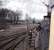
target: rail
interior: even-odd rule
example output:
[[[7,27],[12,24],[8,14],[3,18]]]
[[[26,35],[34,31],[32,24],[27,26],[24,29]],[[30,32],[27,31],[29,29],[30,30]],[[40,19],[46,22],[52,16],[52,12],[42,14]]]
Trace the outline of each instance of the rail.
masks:
[[[1,44],[0,45],[0,50],[14,50],[21,42],[25,42],[25,39],[28,46],[28,41],[29,37],[27,33],[25,32],[22,33],[18,33],[10,36],[6,36],[4,39],[0,39]],[[24,44],[23,43],[23,45],[24,45]]]
[[[15,31],[15,34],[7,36],[4,36],[0,37],[0,50],[29,50],[31,42],[31,37],[32,39],[31,35],[32,36],[30,31],[29,33],[30,30],[28,32],[16,33]],[[31,28],[31,31],[36,28],[34,26],[32,30]],[[20,49],[20,47],[21,47],[21,48]]]

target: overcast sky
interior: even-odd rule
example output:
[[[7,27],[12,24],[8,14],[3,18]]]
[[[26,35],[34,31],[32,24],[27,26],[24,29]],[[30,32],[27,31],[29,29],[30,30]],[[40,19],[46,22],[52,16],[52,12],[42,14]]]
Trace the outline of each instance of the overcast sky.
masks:
[[[43,16],[46,15],[47,15],[47,9],[45,5],[41,3],[41,1],[46,2],[46,5],[48,3],[47,0],[1,0],[2,2],[0,4],[2,3],[2,7],[10,9],[14,11],[19,10],[23,12],[23,17],[21,18],[25,19],[25,14],[28,14],[30,16],[28,17],[39,19],[43,19]]]

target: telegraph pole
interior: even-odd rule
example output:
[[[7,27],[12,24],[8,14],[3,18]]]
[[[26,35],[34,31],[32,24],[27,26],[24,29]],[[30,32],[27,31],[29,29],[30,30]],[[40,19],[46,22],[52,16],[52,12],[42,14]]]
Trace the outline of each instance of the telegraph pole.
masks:
[[[54,50],[54,12],[53,14],[54,11],[53,11],[51,16],[51,20],[50,29],[50,34],[49,45],[49,50]]]

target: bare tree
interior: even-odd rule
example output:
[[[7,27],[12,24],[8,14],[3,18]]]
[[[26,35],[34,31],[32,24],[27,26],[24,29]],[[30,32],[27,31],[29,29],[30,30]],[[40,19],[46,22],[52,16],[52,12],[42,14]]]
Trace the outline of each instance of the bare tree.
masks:
[[[54,7],[54,3],[51,7],[49,3],[48,5],[44,2],[42,2],[47,8],[48,11],[46,12],[48,13],[47,16],[50,17],[51,17],[52,8]]]

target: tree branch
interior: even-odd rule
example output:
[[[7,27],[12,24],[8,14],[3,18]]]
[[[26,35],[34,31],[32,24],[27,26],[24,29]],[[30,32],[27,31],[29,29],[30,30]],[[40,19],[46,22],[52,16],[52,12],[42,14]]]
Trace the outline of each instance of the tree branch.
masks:
[[[48,5],[43,2],[42,3],[47,7],[49,7],[49,5]]]
[[[54,6],[53,4],[51,7],[51,10]]]

